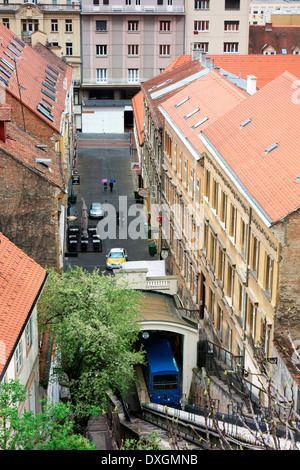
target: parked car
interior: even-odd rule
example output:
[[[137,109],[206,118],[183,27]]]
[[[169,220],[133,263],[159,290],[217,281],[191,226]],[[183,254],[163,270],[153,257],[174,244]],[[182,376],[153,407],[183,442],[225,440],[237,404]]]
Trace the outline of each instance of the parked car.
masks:
[[[93,202],[91,205],[89,212],[89,217],[92,218],[98,219],[103,217],[103,211],[101,203],[97,202]]]
[[[110,269],[116,269],[121,268],[123,263],[126,261],[127,257],[127,253],[125,249],[121,248],[112,248],[106,257],[107,257],[106,264],[107,268]]]

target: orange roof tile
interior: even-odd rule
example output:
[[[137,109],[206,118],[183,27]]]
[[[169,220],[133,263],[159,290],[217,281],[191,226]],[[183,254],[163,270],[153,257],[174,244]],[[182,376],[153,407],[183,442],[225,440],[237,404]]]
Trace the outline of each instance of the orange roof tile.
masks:
[[[5,367],[16,346],[19,336],[23,329],[45,281],[47,274],[46,270],[29,257],[0,232],[0,378],[5,371]]]
[[[139,92],[139,93],[132,98],[132,102],[135,120],[137,128],[139,143],[140,146],[142,146],[144,142],[144,110],[144,95],[142,91]]]
[[[183,134],[185,142],[189,142],[199,155],[204,151],[204,146],[199,139],[198,134],[217,119],[241,102],[246,99],[247,94],[216,71],[212,70],[207,74],[197,79],[160,105],[163,114],[168,116],[168,120],[171,120]],[[184,101],[178,108],[176,105]],[[196,125],[203,121],[202,125]],[[189,116],[190,112],[193,115]],[[187,101],[184,100],[188,97]]]
[[[293,54],[293,47],[300,47],[300,25],[272,25],[272,23],[267,23],[264,25],[249,25],[249,54],[261,54],[265,46],[268,45],[272,46],[275,50],[277,54],[282,54],[282,49],[286,49],[286,54]]]
[[[299,157],[300,135],[300,128],[296,123],[300,122],[299,82],[295,76],[285,72],[227,113],[210,126],[206,128],[200,139],[208,141],[224,166],[232,177],[234,182],[240,185],[245,195],[265,219],[266,225],[272,225],[300,207],[300,181],[296,180],[300,177],[300,161]],[[279,145],[272,150],[265,153],[272,148],[273,144]],[[249,123],[243,127],[240,126],[250,119]]]
[[[50,148],[45,148],[43,142],[28,133],[25,132],[12,122],[8,122],[6,125],[6,132],[7,138],[5,143],[0,140],[0,150],[4,150],[6,154],[14,158],[31,169],[41,177],[45,179],[50,183],[55,185],[62,189],[66,189],[66,184],[61,166],[60,155]],[[46,159],[48,161],[41,163],[36,160]]]
[[[12,94],[17,100],[20,100],[20,92],[23,105],[29,108],[51,127],[56,131],[60,132],[61,119],[62,113],[65,109],[65,99],[67,91],[65,84],[65,76],[68,89],[72,78],[72,68],[57,58],[53,58],[56,62],[56,73],[48,67],[53,67],[49,61],[53,54],[49,51],[43,55],[24,43],[0,22],[1,47],[0,56],[0,84],[5,87],[8,93]],[[40,107],[41,102],[50,109],[52,119],[47,118],[38,108],[45,110],[44,106]],[[54,100],[48,96],[49,93],[56,98]],[[41,91],[45,90],[46,94]],[[19,80],[20,89],[18,85]],[[52,87],[55,91],[51,90]]]
[[[164,69],[162,73],[172,70],[176,67],[185,63],[191,60],[192,58],[192,56],[190,55],[181,55],[177,57],[169,66]]]
[[[201,73],[204,69],[203,65],[197,60],[190,60],[168,71],[165,71],[151,79],[146,81],[141,84],[141,88],[143,92],[151,113],[153,121],[157,128],[162,127],[163,122],[162,117],[158,109],[159,104],[166,99],[179,91],[180,87],[185,87],[189,76],[196,80],[197,74]]]
[[[261,55],[216,55],[208,56],[211,58],[211,62],[223,69],[246,80],[248,75],[253,75],[257,77],[257,88],[261,88],[284,72],[287,71],[299,78],[300,78],[300,55]]]

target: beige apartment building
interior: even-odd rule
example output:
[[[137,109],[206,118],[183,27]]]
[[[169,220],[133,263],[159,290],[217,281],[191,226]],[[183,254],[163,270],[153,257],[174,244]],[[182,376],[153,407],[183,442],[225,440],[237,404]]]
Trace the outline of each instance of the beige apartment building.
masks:
[[[300,8],[300,0],[293,1],[295,0],[284,1],[286,0],[278,0],[275,2],[271,0],[264,0],[260,1],[254,0],[250,0],[249,9],[249,24],[256,25],[263,25],[270,22],[274,24],[283,25],[288,25],[299,24]]]
[[[248,35],[249,13],[249,0],[195,0],[186,2],[185,50],[185,54],[191,54],[193,50],[198,49],[210,54],[248,54]]]

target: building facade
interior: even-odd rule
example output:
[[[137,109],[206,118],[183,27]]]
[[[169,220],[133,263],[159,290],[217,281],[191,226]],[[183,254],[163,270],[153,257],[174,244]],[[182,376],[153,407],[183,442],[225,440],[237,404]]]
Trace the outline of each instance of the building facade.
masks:
[[[18,248],[6,237],[0,232],[0,262],[3,294],[0,301],[0,317],[1,321],[0,340],[0,381],[19,380],[26,390],[27,398],[24,403],[20,404],[19,412],[25,411],[40,412],[39,381],[39,342],[37,320],[37,301],[47,279],[47,272]]]
[[[168,66],[170,62],[183,52],[185,11],[183,0],[163,1],[154,2],[150,0],[142,1],[128,1],[112,0],[103,3],[96,0],[88,0],[82,4],[82,48],[84,52],[82,60],[82,132],[121,132],[133,126],[131,99],[138,91],[142,82],[156,75]]]
[[[249,9],[249,24],[256,25],[264,25],[265,23],[274,22],[274,24],[279,24],[284,25],[300,24],[298,19],[300,12],[300,2],[296,0],[284,1],[285,0],[277,1],[271,1],[273,0],[263,1],[263,0],[259,2],[255,0],[250,0]]]
[[[186,2],[185,50],[185,54],[190,54],[195,50],[201,50],[209,54],[248,54],[248,35],[249,13],[249,0],[226,0],[222,2],[219,0],[195,0]]]

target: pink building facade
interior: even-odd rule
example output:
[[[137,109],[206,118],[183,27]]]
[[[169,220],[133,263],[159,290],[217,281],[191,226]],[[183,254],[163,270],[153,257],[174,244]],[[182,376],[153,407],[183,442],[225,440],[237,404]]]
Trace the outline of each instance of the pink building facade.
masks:
[[[133,127],[131,99],[140,89],[140,84],[164,70],[174,59],[184,52],[184,33],[185,15],[184,0],[85,0],[82,5],[82,25],[81,29],[82,41],[82,132],[123,132]]]

